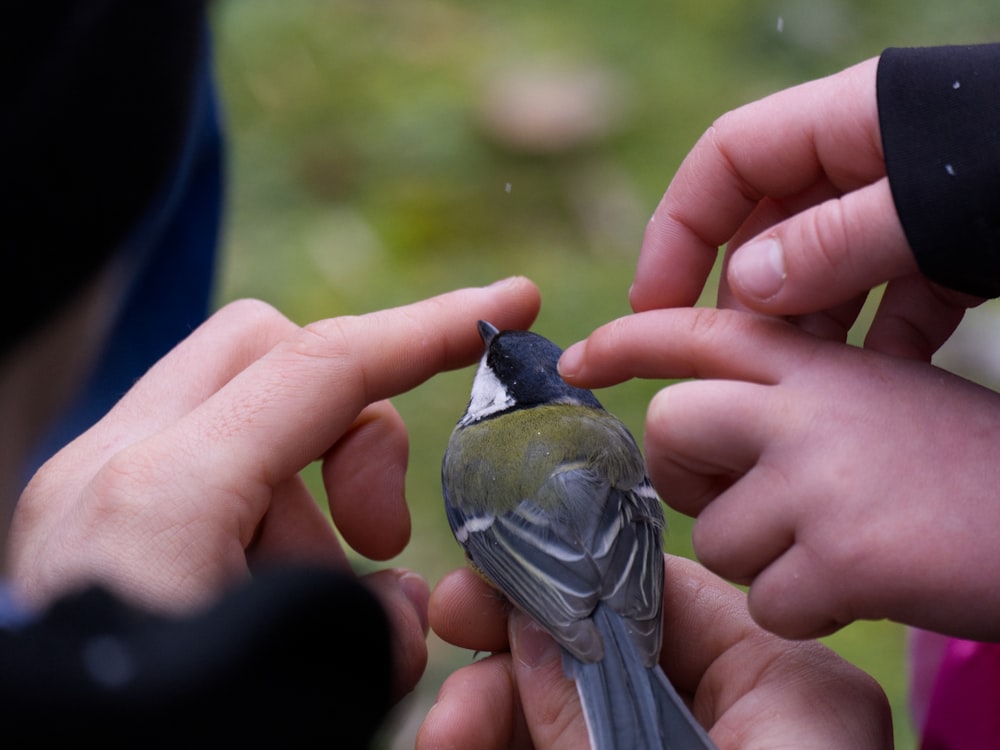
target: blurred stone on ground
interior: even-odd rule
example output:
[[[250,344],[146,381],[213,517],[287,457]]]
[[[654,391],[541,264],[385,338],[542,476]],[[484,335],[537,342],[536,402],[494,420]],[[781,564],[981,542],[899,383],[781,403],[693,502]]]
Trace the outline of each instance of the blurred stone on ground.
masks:
[[[561,65],[539,64],[532,66],[514,66],[496,71],[486,78],[479,113],[480,124],[485,134],[498,145],[513,152],[539,156],[556,155],[588,148],[598,144],[619,131],[626,124],[631,108],[631,86],[625,77],[605,67],[590,65]]]

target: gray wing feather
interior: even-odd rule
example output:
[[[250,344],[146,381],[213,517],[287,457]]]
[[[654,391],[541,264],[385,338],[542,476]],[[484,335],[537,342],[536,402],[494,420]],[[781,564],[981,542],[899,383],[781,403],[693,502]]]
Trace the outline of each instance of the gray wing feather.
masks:
[[[661,595],[663,583],[662,537],[663,517],[659,502],[647,480],[628,490],[613,488],[607,478],[580,464],[566,464],[554,471],[535,498],[524,499],[509,512],[494,516],[486,513],[465,513],[450,502],[446,504],[450,524],[472,563],[516,604],[531,615],[581,661],[589,662],[602,658],[604,645],[590,617],[601,600],[625,617],[630,632],[646,664],[656,663],[661,641]]]

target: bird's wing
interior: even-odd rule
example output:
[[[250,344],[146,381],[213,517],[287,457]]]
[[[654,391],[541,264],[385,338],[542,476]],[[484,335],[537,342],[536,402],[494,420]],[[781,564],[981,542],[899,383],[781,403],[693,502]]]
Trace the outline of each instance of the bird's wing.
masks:
[[[535,497],[524,499],[507,512],[495,514],[482,510],[468,512],[446,502],[449,521],[471,562],[496,586],[551,633],[582,662],[601,658],[604,648],[589,616],[602,599],[626,618],[644,660],[656,661],[660,642],[660,611],[663,580],[661,531],[664,520],[655,494],[645,481],[627,491],[613,487],[601,467],[567,462],[556,467]]]
[[[657,663],[662,642],[662,595],[664,584],[663,532],[664,520],[660,501],[647,478],[641,484],[625,493],[622,505],[625,522],[617,544],[599,561],[605,583],[603,599],[606,605],[623,616],[644,663],[647,667]]]

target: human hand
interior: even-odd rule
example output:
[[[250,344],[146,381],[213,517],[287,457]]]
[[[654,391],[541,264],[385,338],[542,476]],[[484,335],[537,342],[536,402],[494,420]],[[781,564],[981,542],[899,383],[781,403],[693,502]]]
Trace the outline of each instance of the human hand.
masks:
[[[486,288],[461,290],[396,309],[319,321],[301,328],[264,303],[243,300],[226,306],[154,366],[99,423],[56,455],[37,472],[17,504],[8,546],[8,570],[19,595],[36,606],[82,583],[101,582],[131,600],[156,610],[179,611],[205,602],[225,586],[246,578],[254,564],[274,560],[348,566],[334,531],[298,474],[307,464],[319,459],[332,518],[348,545],[367,557],[386,560],[404,548],[411,530],[403,492],[408,443],[402,421],[386,399],[414,387],[439,371],[471,364],[482,351],[475,321],[485,317],[507,327],[527,327],[538,310],[538,290],[526,279],[512,279]],[[403,682],[411,688],[423,669],[427,585],[415,574],[380,572],[367,581],[381,596],[401,646]]]
[[[677,689],[691,700],[695,716],[707,727],[720,750],[759,748],[888,748],[892,746],[890,711],[883,692],[871,678],[816,642],[788,642],[761,630],[747,615],[743,594],[692,561],[667,556],[664,598],[664,646],[660,662]],[[551,637],[518,612],[469,569],[462,569],[445,576],[432,594],[430,609],[432,627],[444,639],[460,647],[497,653],[458,670],[446,680],[418,735],[416,747],[421,750],[464,747],[553,749],[587,747],[587,734],[574,683],[563,675],[560,650]]]
[[[991,641],[1000,637],[1000,597],[993,573],[1000,564],[994,530],[1000,528],[1000,506],[994,501],[1000,478],[994,437],[1000,433],[1000,395],[924,363],[891,357],[810,336],[782,321],[752,314],[697,307],[639,313],[610,323],[564,353],[560,371],[574,386],[602,387],[631,378],[702,378],[669,386],[653,398],[647,413],[645,452],[651,480],[669,506],[696,518],[692,540],[698,559],[725,578],[750,585],[748,605],[757,623],[780,635],[796,638],[822,636],[856,619],[885,618],[965,638]]]
[[[864,346],[883,352],[927,361],[958,325],[966,309],[983,300],[942,288],[920,274],[900,224],[886,176],[876,102],[877,59],[871,59],[834,75],[782,91],[725,114],[703,135],[681,165],[647,227],[631,296],[634,311],[694,304],[715,261],[719,245],[728,244],[718,306],[750,309],[775,316],[794,316],[804,330],[842,340],[858,314],[869,290],[889,281]]]

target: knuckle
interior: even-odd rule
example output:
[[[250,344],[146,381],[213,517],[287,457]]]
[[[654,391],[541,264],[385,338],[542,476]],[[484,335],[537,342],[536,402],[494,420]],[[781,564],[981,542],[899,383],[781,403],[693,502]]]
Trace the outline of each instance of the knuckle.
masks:
[[[699,342],[707,346],[720,337],[725,337],[728,327],[733,323],[734,319],[731,313],[713,308],[693,308],[687,318],[687,332],[690,341]]]
[[[290,347],[297,353],[310,358],[338,360],[352,355],[352,344],[355,334],[354,330],[361,319],[355,316],[341,316],[312,322],[302,327],[299,332],[290,342]]]
[[[250,298],[243,298],[228,303],[222,307],[212,316],[217,319],[237,322],[243,325],[249,325],[253,326],[278,322],[287,322],[287,318],[271,305],[261,300]]]
[[[711,334],[717,328],[722,317],[717,311],[711,308],[695,308],[689,319],[692,333],[698,334],[699,339],[702,335]]]
[[[815,252],[812,256],[813,262],[819,265],[822,273],[831,272],[840,276],[850,270],[851,256],[851,240],[842,202],[838,199],[831,199],[821,204],[813,211],[809,213],[809,219],[805,224],[804,246],[813,248]]]
[[[130,446],[110,457],[94,476],[88,496],[90,513],[101,520],[121,515],[133,517],[142,513],[148,503],[155,502],[149,495],[148,489],[171,484],[173,480],[172,462],[165,457],[138,446]]]
[[[287,356],[291,368],[312,370],[318,364],[325,372],[324,377],[335,381],[344,398],[358,398],[358,393],[354,388],[360,388],[360,396],[363,403],[369,403],[372,399],[368,397],[371,378],[368,369],[370,365],[362,355],[358,342],[365,342],[373,335],[363,316],[339,316],[310,323],[303,327],[283,345],[282,355]],[[293,378],[291,382],[299,382]]]
[[[597,356],[599,361],[603,360],[617,344],[630,338],[630,322],[628,318],[618,318],[609,322],[592,333],[587,342],[587,353],[592,357]]]
[[[211,329],[217,336],[221,330],[229,342],[238,342],[245,351],[245,355],[248,360],[256,359],[262,351],[270,349],[275,343],[293,335],[298,330],[297,326],[273,306],[260,300],[247,298],[231,302],[222,307],[204,324],[203,328]]]
[[[745,170],[730,141],[739,142],[733,140],[730,134],[738,131],[738,127],[731,127],[731,124],[739,118],[738,111],[728,113],[720,117],[706,131],[702,138],[715,155],[715,161],[725,172],[728,176],[730,184],[734,186],[749,204],[756,204],[763,196],[762,191],[751,185],[744,175]]]

